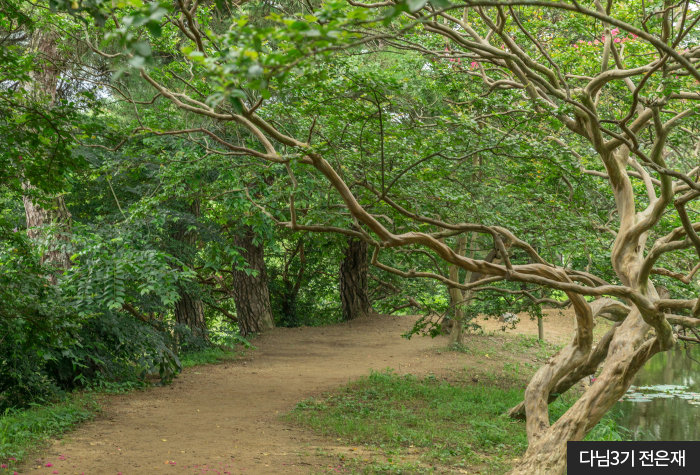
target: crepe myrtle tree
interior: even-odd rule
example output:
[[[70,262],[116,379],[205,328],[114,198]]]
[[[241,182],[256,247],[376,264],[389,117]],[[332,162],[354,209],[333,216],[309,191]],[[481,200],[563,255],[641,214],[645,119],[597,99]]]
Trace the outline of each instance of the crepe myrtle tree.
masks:
[[[662,8],[646,12],[643,5],[593,2],[588,8],[576,3],[514,2],[467,2],[440,9],[429,6],[408,15],[423,20],[421,32],[391,40],[397,47],[417,50],[430,57],[456,59],[463,78],[482,81],[485,95],[500,90],[518,90],[524,102],[556,119],[551,140],[563,147],[580,145],[582,166],[593,165],[582,172],[606,178],[616,201],[617,229],[603,228],[615,237],[609,259],[620,286],[576,275],[564,268],[565,279],[543,272],[543,261],[522,271],[504,262],[505,278],[512,281],[512,272],[540,280],[545,287],[558,288],[551,281],[561,281],[577,313],[577,331],[573,342],[536,373],[527,388],[524,403],[510,411],[514,415],[526,412],[529,449],[514,473],[565,473],[565,441],[581,439],[629,387],[638,369],[656,352],[670,349],[675,341],[672,324],[696,326],[700,315],[700,300],[674,300],[660,297],[651,278],[653,274],[670,276],[689,283],[699,266],[691,266],[688,275],[656,265],[668,253],[694,247],[700,256],[699,223],[693,223],[688,211],[700,194],[697,183],[698,125],[696,118],[700,87],[697,5],[691,2],[665,3]],[[557,422],[549,426],[548,402],[602,364],[600,377]],[[619,322],[594,348],[590,334],[596,314],[614,311]],[[599,299],[589,304],[579,298],[594,289],[596,296],[608,295],[623,300]],[[681,309],[690,313],[686,317],[670,314]],[[679,225],[668,232],[662,232],[672,221]],[[576,289],[581,284],[591,290]]]
[[[526,284],[563,292],[576,313],[576,330],[571,342],[537,371],[528,385],[523,404],[512,410],[513,415],[525,412],[529,447],[512,474],[563,474],[566,470],[566,440],[581,440],[625,392],[639,369],[654,354],[672,348],[677,339],[690,338],[674,333],[674,326],[694,328],[700,325],[700,299],[660,298],[652,276],[664,276],[691,283],[700,263],[688,269],[673,266],[672,252],[690,257],[689,249],[700,255],[699,223],[692,219],[700,189],[697,179],[698,136],[697,111],[700,50],[697,44],[699,13],[694,2],[667,3],[653,11],[635,2],[548,2],[531,0],[450,2],[327,2],[312,15],[291,18],[273,13],[268,19],[278,25],[257,27],[246,16],[221,18],[198,2],[179,0],[174,9],[155,14],[155,6],[133,6],[139,15],[155,15],[151,45],[131,41],[117,19],[105,23],[124,39],[125,50],[117,54],[137,70],[138,77],[154,91],[153,101],[165,100],[171,110],[187,115],[190,127],[170,131],[140,123],[134,133],[179,134],[198,140],[205,151],[285,168],[289,184],[287,219],[272,216],[280,225],[295,231],[339,233],[366,242],[372,250],[371,265],[403,277],[433,279],[464,292],[498,289],[500,283]],[[615,238],[609,255],[613,282],[591,272],[549,260],[507,226],[441,219],[394,199],[386,192],[384,156],[380,157],[382,185],[373,187],[375,202],[361,199],[336,161],[313,144],[316,120],[303,131],[280,124],[265,111],[284,99],[273,94],[278,80],[320,54],[378,43],[416,51],[430,58],[447,61],[468,85],[481,84],[484,96],[507,93],[521,99],[499,115],[514,115],[521,107],[549,118],[549,140],[579,159],[581,172],[605,179],[616,205],[603,229]],[[346,225],[313,223],[296,207],[304,192],[302,173],[322,179],[347,216]],[[382,263],[383,256],[393,250],[410,247],[428,250],[448,265],[482,276],[474,282],[460,282],[440,274],[416,269],[404,270]],[[585,376],[599,370],[599,376],[563,416],[550,425],[548,403]],[[469,232],[489,239],[502,261],[493,262],[454,250],[451,241]],[[177,38],[182,54],[165,66],[148,65],[143,55],[166,45],[155,37]],[[398,230],[387,224],[370,209],[378,201],[395,215],[415,224]],[[593,327],[599,315],[618,322],[594,347]],[[113,86],[113,94],[139,108],[144,102]],[[198,73],[171,79],[178,66]],[[457,96],[453,101],[464,114],[474,114]],[[228,127],[243,131],[245,136],[221,133]],[[511,257],[517,252],[528,257],[524,264]]]

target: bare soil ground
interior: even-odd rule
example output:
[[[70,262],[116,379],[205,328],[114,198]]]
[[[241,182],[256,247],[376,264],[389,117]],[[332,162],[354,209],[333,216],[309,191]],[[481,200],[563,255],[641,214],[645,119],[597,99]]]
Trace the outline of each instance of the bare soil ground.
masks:
[[[51,445],[23,467],[20,472],[38,475],[63,474],[93,475],[260,474],[302,474],[326,471],[330,459],[318,453],[322,450],[362,457],[361,452],[292,426],[280,418],[301,400],[319,395],[375,370],[393,369],[400,373],[425,374],[429,372],[446,375],[455,370],[479,375],[486,371],[501,372],[505,365],[496,353],[509,339],[500,332],[502,323],[492,320],[481,322],[487,331],[498,331],[490,335],[468,335],[464,343],[475,350],[462,353],[441,351],[448,341],[443,337],[433,339],[417,336],[408,341],[400,336],[413,325],[415,318],[402,316],[368,316],[351,322],[325,327],[279,328],[262,335],[252,342],[257,348],[236,361],[187,369],[170,385],[106,398],[102,402],[105,410],[98,418]],[[573,322],[570,312],[549,311],[544,323],[547,339],[559,345],[571,337]],[[518,330],[506,330],[537,337],[537,325],[522,315]],[[517,360],[541,363],[534,352],[517,352]]]

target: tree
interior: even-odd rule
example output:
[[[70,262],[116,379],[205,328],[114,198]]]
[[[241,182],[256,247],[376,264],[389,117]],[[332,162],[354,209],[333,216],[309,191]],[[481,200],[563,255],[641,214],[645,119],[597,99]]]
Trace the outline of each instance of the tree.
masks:
[[[176,322],[188,326],[194,335],[208,339],[207,332],[207,327],[204,315],[204,309],[202,300],[191,289],[187,289],[184,285],[181,285],[179,291],[180,298],[175,303],[174,313]],[[193,251],[197,249],[198,236],[194,224],[180,221],[176,224],[177,230],[173,237],[177,241],[185,247],[184,253],[190,257],[184,261],[190,268],[194,267]],[[198,217],[201,213],[199,200],[195,199],[190,205],[188,210],[194,218]]]
[[[70,266],[69,252],[67,247],[71,230],[71,215],[66,206],[63,194],[59,194],[49,199],[47,203],[39,203],[37,194],[30,195],[38,189],[27,179],[22,185],[24,191],[23,200],[26,216],[26,223],[29,237],[36,240],[44,239],[46,243],[46,253],[41,260],[60,270],[67,270]],[[29,52],[38,59],[37,68],[29,73],[30,80],[22,85],[34,102],[45,102],[49,109],[53,107],[56,100],[60,70],[59,66],[61,58],[58,48],[58,35],[50,29],[42,30],[35,27],[30,30],[31,38],[29,44]],[[52,226],[54,234],[50,237],[45,233]],[[56,284],[56,276],[52,275],[48,277],[52,283]],[[52,157],[43,157],[46,162],[52,161]]]
[[[344,257],[339,270],[339,286],[343,317],[344,320],[350,320],[367,314],[372,312],[372,308],[368,294],[368,244],[363,240],[347,237],[347,245]]]
[[[264,259],[264,248],[259,238],[251,226],[246,225],[234,236],[234,245],[241,250],[241,255],[245,260],[248,267],[241,269],[234,267],[232,271],[233,275],[232,293],[236,307],[239,328],[242,335],[260,332],[274,327],[274,321],[270,304],[269,292],[267,282],[267,272]]]
[[[168,75],[180,68],[177,61],[152,67],[130,58],[141,79],[173,108],[198,119],[201,126],[166,130],[150,122],[139,130],[200,137],[198,143],[210,153],[256,160],[278,166],[287,173],[287,216],[282,220],[249,195],[251,201],[280,225],[295,231],[338,233],[362,241],[372,248],[371,265],[400,277],[432,279],[463,292],[494,292],[536,299],[531,292],[543,288],[565,294],[576,313],[577,328],[571,343],[537,371],[527,387],[524,403],[530,447],[512,474],[563,474],[566,469],[566,441],[582,439],[629,387],[636,372],[650,357],[685,337],[674,333],[672,325],[699,326],[700,303],[691,287],[680,287],[674,298],[659,298],[655,279],[670,278],[689,283],[700,265],[682,269],[678,263],[700,254],[699,224],[691,220],[700,189],[696,181],[698,80],[697,12],[684,1],[649,14],[642,3],[590,5],[548,2],[481,0],[476,2],[326,3],[311,18],[274,16],[280,27],[258,27],[245,15],[214,32],[202,29],[211,19],[195,3],[183,2],[178,15],[199,20],[178,23],[179,33],[192,40],[182,51],[207,79],[173,84]],[[359,98],[325,93],[323,100],[352,101],[355,112],[374,106],[380,131],[366,147],[362,129],[348,132],[357,146],[326,140],[345,112],[319,117],[297,116],[295,122],[278,123],[277,110],[304,108],[285,99],[289,82],[331,90],[348,81],[349,72],[317,58],[324,53],[368,48],[374,43],[379,55],[388,47],[415,52],[426,69],[451,70],[451,83],[436,97],[448,105],[409,109],[385,121],[386,99],[371,82],[359,81]],[[492,182],[501,186],[488,213],[467,213],[450,194],[463,188],[465,160],[485,146],[494,155]],[[591,229],[614,236],[607,268],[600,272],[572,263],[591,251],[561,244],[572,259],[566,266],[544,251],[550,236],[570,243],[579,224],[588,238]],[[602,365],[597,380],[560,419],[550,426],[548,402]],[[401,251],[424,252],[430,259],[459,268],[451,277],[407,266],[397,257]],[[503,259],[499,263],[483,259],[485,248],[472,258],[454,251],[454,239],[475,232]],[[575,200],[579,182],[595,175],[608,181],[585,200],[588,212]],[[619,322],[594,349],[592,329],[599,315]],[[508,197],[508,185],[525,183],[530,175],[539,187],[530,198],[521,190]],[[454,279],[463,271],[484,277],[468,284]],[[597,202],[615,202],[608,214],[595,207]],[[241,140],[217,126],[222,122],[238,131]],[[534,177],[553,170],[551,181]],[[129,54],[147,51],[127,45]],[[334,191],[318,199],[320,188]],[[426,171],[415,168],[430,161]],[[414,183],[402,183],[408,173]]]
[[[574,292],[566,291],[577,313],[577,335],[572,344],[536,373],[526,391],[525,404],[530,445],[523,462],[513,473],[563,473],[565,469],[565,441],[581,439],[628,388],[637,370],[655,353],[672,347],[675,339],[669,322],[675,320],[664,312],[679,307],[660,299],[650,278],[653,273],[669,275],[664,269],[651,270],[664,253],[694,246],[696,231],[684,208],[698,196],[693,179],[696,169],[674,152],[669,140],[682,149],[693,150],[693,100],[699,99],[695,82],[700,76],[693,64],[695,35],[692,27],[680,27],[671,37],[674,24],[685,25],[688,3],[673,7],[656,16],[653,26],[627,24],[627,11],[601,7],[597,2],[592,10],[559,2],[545,10],[499,6],[499,2],[483,2],[494,9],[475,8],[465,3],[461,18],[446,12],[413,13],[413,18],[425,18],[424,29],[449,40],[448,54],[428,45],[422,50],[438,57],[457,57],[469,62],[473,71],[463,67],[463,75],[480,77],[490,93],[497,89],[514,90],[537,111],[549,116],[560,124],[551,140],[563,147],[576,141],[560,139],[570,132],[594,150],[605,171],[583,170],[607,178],[614,196],[619,220],[610,261],[621,286],[612,285],[598,279],[578,285],[562,274],[558,277],[542,269],[534,272],[543,285],[556,288],[551,281],[556,279]],[[589,370],[606,360],[597,381],[553,426],[549,425],[547,403],[556,386]],[[593,319],[605,301],[588,304],[580,296],[611,294],[629,303],[629,312],[610,338],[593,349],[591,335]],[[547,27],[537,22],[538,17],[575,26],[563,43],[545,35]],[[678,226],[666,235],[662,221],[665,210],[674,201]],[[653,60],[622,56],[624,47],[652,54]],[[599,20],[602,32],[601,40],[589,38]],[[570,61],[577,50],[590,52],[579,62]],[[641,190],[631,184],[634,177],[644,184]],[[580,68],[601,71],[591,75],[576,70]],[[659,227],[652,246],[646,242]],[[457,26],[466,33],[455,36]],[[656,336],[646,338],[652,327]],[[669,110],[664,106],[673,103],[675,109]],[[513,279],[508,268],[505,278]]]

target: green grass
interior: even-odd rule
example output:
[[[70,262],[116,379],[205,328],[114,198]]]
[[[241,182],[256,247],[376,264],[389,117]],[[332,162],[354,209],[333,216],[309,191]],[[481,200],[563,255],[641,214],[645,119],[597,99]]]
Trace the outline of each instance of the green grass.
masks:
[[[0,475],[11,474],[15,465],[29,456],[50,439],[58,437],[85,421],[93,418],[101,410],[94,394],[126,393],[134,389],[142,389],[145,384],[132,382],[122,383],[103,382],[90,388],[88,393],[70,395],[65,402],[48,404],[41,406],[37,405],[27,410],[7,410],[4,414],[0,414],[0,465],[8,465],[8,469],[0,467]],[[228,351],[218,348],[210,348],[199,352],[186,354],[180,358],[184,368],[233,360],[241,356],[241,351]]]
[[[234,360],[241,356],[241,351],[226,350],[218,348],[209,348],[198,352],[185,354],[180,357],[180,360],[184,368],[207,364],[214,364]]]
[[[331,471],[366,475],[384,473],[411,474],[454,473],[451,468],[469,467],[473,471],[476,467],[482,474],[502,474],[526,451],[527,443],[524,423],[510,419],[504,413],[523,399],[523,389],[507,388],[516,381],[499,378],[486,384],[454,383],[449,384],[430,375],[420,379],[410,375],[400,376],[388,371],[381,373],[374,372],[339,390],[300,402],[286,419],[351,446],[364,446],[381,456],[370,460],[360,460],[341,455]],[[611,416],[607,416],[595,427],[586,440],[629,440],[628,431],[619,427]],[[552,422],[561,416],[573,402],[573,396],[554,402],[550,407]]]
[[[0,416],[0,463],[8,465],[7,469],[0,468],[0,474],[11,473],[15,463],[21,461],[39,446],[45,443],[51,438],[57,437],[81,423],[94,417],[101,408],[92,395],[75,395],[65,402],[36,407],[26,410],[8,410]]]
[[[301,402],[288,417],[294,421],[328,436],[339,438],[352,445],[365,445],[377,448],[394,457],[395,464],[411,462],[402,460],[418,449],[421,465],[398,473],[432,473],[424,471],[434,464],[456,466],[486,465],[487,473],[501,473],[508,465],[508,461],[524,452],[527,443],[523,423],[510,420],[503,413],[522,399],[522,390],[504,390],[495,386],[481,385],[458,386],[445,383],[432,376],[420,379],[410,375],[399,376],[390,372],[378,373],[374,372],[333,394]],[[372,473],[377,469],[370,466],[362,473]]]

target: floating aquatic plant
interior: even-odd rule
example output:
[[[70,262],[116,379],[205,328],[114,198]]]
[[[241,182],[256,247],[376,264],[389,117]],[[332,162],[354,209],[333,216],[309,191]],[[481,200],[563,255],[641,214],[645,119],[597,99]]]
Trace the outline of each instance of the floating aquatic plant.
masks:
[[[631,385],[627,392],[619,401],[640,402],[649,402],[655,399],[664,399],[677,398],[685,400],[690,404],[696,405],[700,405],[700,393],[685,391],[689,388],[687,386],[663,384],[662,385],[646,386],[637,387]]]

